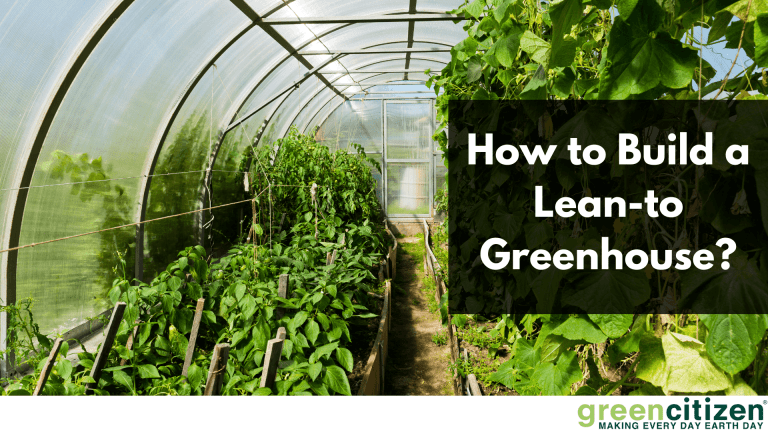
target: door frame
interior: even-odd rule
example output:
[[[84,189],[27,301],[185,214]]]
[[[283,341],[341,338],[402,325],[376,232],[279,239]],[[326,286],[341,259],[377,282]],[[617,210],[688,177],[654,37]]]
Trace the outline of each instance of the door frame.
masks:
[[[428,104],[430,115],[433,120],[430,124],[431,126],[431,134],[434,134],[436,126],[436,120],[434,106],[434,99],[413,98],[415,99],[382,99],[382,165],[383,199],[384,211],[388,217],[397,218],[432,218],[435,183],[434,145],[430,140],[429,154],[428,159],[388,159],[387,154],[388,141],[387,130],[387,104]],[[428,213],[424,213],[404,214],[400,213],[396,214],[388,212],[388,162],[397,163],[426,163],[428,167],[427,181]]]

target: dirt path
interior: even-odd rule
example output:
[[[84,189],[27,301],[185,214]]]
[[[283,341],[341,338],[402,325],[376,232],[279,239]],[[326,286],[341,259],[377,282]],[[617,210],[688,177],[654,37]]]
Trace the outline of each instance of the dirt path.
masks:
[[[389,344],[389,354],[386,366],[386,377],[385,394],[394,395],[452,395],[448,372],[450,361],[449,349],[446,344],[439,346],[432,340],[437,331],[446,334],[439,321],[439,315],[429,312],[429,298],[425,295],[423,281],[424,275],[423,262],[424,250],[423,239],[415,237],[398,239],[399,245],[397,259],[397,276],[394,281],[392,294],[393,304]]]

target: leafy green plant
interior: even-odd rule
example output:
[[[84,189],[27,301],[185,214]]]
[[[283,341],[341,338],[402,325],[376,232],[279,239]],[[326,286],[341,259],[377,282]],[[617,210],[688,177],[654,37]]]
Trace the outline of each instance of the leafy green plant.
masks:
[[[347,374],[352,372],[356,361],[354,352],[370,352],[369,341],[352,339],[367,332],[368,326],[378,318],[381,301],[367,294],[380,288],[370,268],[381,259],[385,244],[382,228],[365,217],[378,214],[378,204],[368,200],[371,175],[362,156],[317,151],[305,160],[290,152],[305,152],[301,146],[286,145],[269,169],[273,185],[280,179],[300,180],[290,175],[292,171],[306,166],[337,167],[337,175],[347,176],[343,169],[359,174],[363,179],[335,187],[335,176],[318,175],[301,180],[333,191],[326,199],[341,193],[345,199],[322,201],[320,218],[315,219],[313,203],[300,194],[276,193],[275,205],[294,210],[303,210],[283,232],[255,225],[253,243],[233,246],[225,256],[212,263],[202,246],[187,247],[150,282],[132,281],[126,275],[126,263],[123,259],[107,296],[112,303],[121,301],[127,304],[117,337],[95,391],[99,394],[182,395],[202,395],[214,345],[227,341],[231,348],[221,394],[352,394]],[[66,346],[57,360],[56,371],[44,389],[45,394],[83,394],[93,362],[94,354],[80,353],[77,366],[62,358],[68,353]],[[38,375],[43,363],[36,363],[51,340],[37,332],[30,318],[20,315],[10,333],[23,336],[10,348],[38,355],[30,361]],[[274,338],[279,327],[287,329],[278,376],[272,388],[259,389],[267,341]],[[185,379],[181,373],[198,298],[206,298],[193,362]],[[37,378],[32,374],[11,382],[6,393],[29,394]],[[290,296],[283,298],[278,295],[278,276],[290,274]],[[311,140],[294,132],[291,139],[307,144]],[[326,264],[327,255],[333,252],[337,258],[331,265]],[[367,203],[370,207],[350,207],[350,202]],[[126,341],[134,333],[132,349],[126,349]],[[9,312],[30,311],[9,306]],[[267,233],[271,234],[271,242],[264,241]]]
[[[447,335],[445,331],[441,330],[436,332],[435,332],[432,337],[432,342],[439,346],[442,346],[447,344]]]
[[[766,43],[768,13],[763,2],[748,0],[677,0],[661,3],[651,0],[563,0],[544,3],[531,0],[471,0],[454,11],[470,18],[463,25],[468,37],[451,50],[451,62],[429,81],[436,91],[443,89],[436,102],[440,124],[434,137],[444,151],[446,166],[450,165],[447,130],[451,119],[448,107],[451,100],[494,100],[506,105],[522,100],[700,100],[706,97],[737,99],[764,99],[768,93]],[[660,314],[528,314],[494,318],[504,338],[512,343],[512,357],[489,378],[522,394],[671,394],[680,393],[751,394],[768,392],[765,376],[768,336],[765,315],[693,315],[658,309]],[[725,234],[738,238],[740,246],[730,271],[714,271],[698,282],[688,273],[654,272],[632,279],[659,298],[658,303],[686,304],[680,293],[711,290],[722,284],[765,287],[766,212],[761,211],[764,183],[762,161],[748,167],[713,166],[698,172],[667,167],[639,174],[624,184],[644,190],[656,189],[693,203],[694,209],[668,224],[645,224],[637,213],[615,221],[612,227],[592,226],[583,219],[524,225],[520,215],[508,214],[500,226],[511,226],[512,235],[503,236],[527,248],[542,247],[554,250],[585,244],[602,229],[612,231],[620,242],[617,248],[640,247],[655,250],[666,243],[704,248]],[[530,190],[536,183],[564,196],[606,195],[599,185],[623,174],[579,168],[571,172],[558,165],[556,174],[531,169],[508,181]],[[553,305],[558,287],[612,289],[610,272],[597,273],[582,280],[569,280],[554,270],[544,273],[524,289],[534,290],[544,311]],[[702,50],[725,41],[727,49],[740,47],[746,52],[745,67],[728,70],[721,81],[713,81],[718,71],[700,55]],[[726,133],[736,142],[764,141],[765,124],[745,118]],[[527,193],[506,205],[523,212],[532,205]],[[448,255],[435,246],[434,250],[443,267],[448,269]],[[621,377],[612,382],[599,372],[608,368]],[[478,125],[495,121],[489,117],[474,119]],[[701,40],[702,28],[709,29],[707,40]],[[531,121],[520,130],[540,127]],[[454,316],[454,322],[462,325],[468,320]],[[612,115],[601,116],[601,124]],[[446,234],[442,228],[435,237]],[[491,196],[502,189],[488,191]]]

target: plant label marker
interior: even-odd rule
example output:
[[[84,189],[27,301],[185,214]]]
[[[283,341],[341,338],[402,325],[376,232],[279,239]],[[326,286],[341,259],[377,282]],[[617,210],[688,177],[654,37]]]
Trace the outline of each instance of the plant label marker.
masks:
[[[205,298],[200,298],[197,302],[195,315],[194,315],[192,328],[183,366],[182,375],[186,377],[191,364],[194,353],[196,343],[196,339],[198,335],[200,324],[205,302]]]
[[[101,375],[101,371],[106,363],[113,344],[127,304],[123,302],[119,302],[115,304],[108,326],[106,337],[96,356],[90,375],[94,382],[86,384],[86,394],[93,394],[93,390],[97,387]]]
[[[278,296],[287,299],[289,294],[288,290],[289,290],[289,274],[281,274],[279,278],[278,287]],[[278,320],[284,316],[284,310],[281,306],[275,309],[275,314]]]
[[[270,387],[274,384],[280,357],[282,352],[283,344],[286,332],[285,328],[281,326],[278,330],[276,338],[268,341],[264,363],[264,367],[260,383],[260,388]]]
[[[36,396],[40,395],[49,377],[55,363],[56,358],[63,342],[63,338],[57,338],[54,343],[48,358],[42,370],[35,389],[32,395]]]
[[[230,347],[229,344],[224,343],[215,345],[208,376],[204,393],[205,396],[210,396],[219,395],[224,376],[226,369]]]

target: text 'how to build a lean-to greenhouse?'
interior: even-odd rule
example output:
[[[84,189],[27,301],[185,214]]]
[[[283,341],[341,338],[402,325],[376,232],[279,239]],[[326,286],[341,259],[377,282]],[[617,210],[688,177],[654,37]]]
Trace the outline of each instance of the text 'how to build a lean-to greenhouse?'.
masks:
[[[701,314],[768,313],[768,250],[763,253],[768,223],[768,210],[759,203],[768,201],[768,134],[759,132],[768,124],[768,103],[761,101],[452,101],[449,110],[448,144],[449,188],[449,312],[494,314],[507,313],[672,313],[684,311]]]

